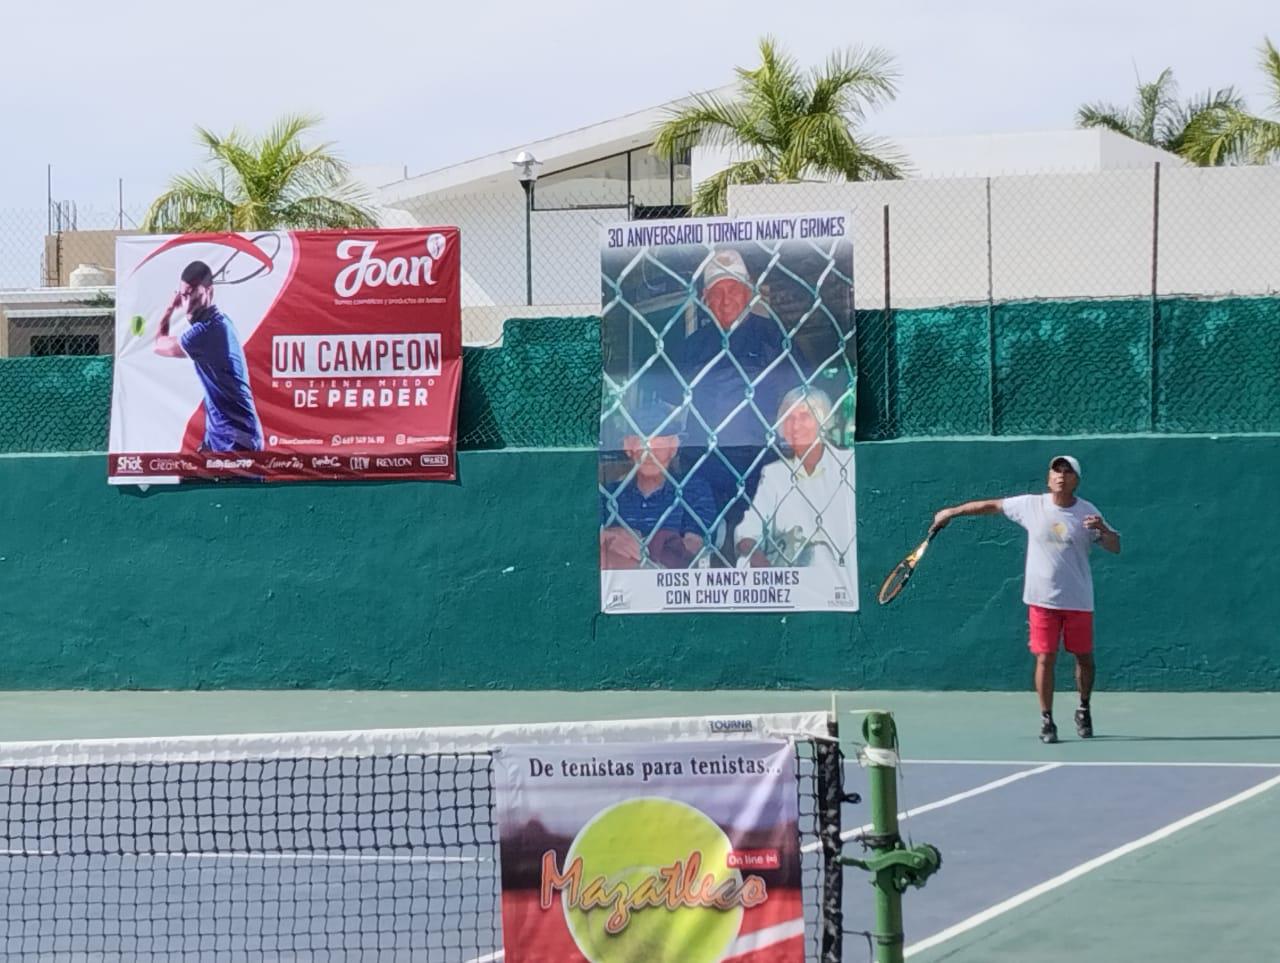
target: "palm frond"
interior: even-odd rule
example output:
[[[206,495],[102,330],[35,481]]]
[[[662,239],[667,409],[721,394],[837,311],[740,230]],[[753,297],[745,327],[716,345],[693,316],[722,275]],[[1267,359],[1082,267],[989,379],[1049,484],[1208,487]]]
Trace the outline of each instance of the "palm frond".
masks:
[[[1128,137],[1135,137],[1136,125],[1133,117],[1126,109],[1110,104],[1097,102],[1083,105],[1076,112],[1076,126],[1082,128],[1102,128],[1109,129]]]
[[[1165,68],[1153,82],[1139,84],[1134,113],[1135,127],[1131,136],[1146,144],[1157,145],[1157,129],[1161,116],[1172,107],[1176,105],[1177,85],[1173,77],[1171,68]]]
[[[309,229],[322,229],[360,227],[374,227],[377,223],[375,213],[368,207],[330,196],[322,195],[311,195],[298,198],[280,208],[279,215],[284,222],[294,226]]]
[[[877,106],[896,97],[898,75],[892,56],[878,48],[863,49],[855,47],[842,52],[833,53],[824,68],[813,71],[808,112],[814,114],[829,112],[848,115],[860,120],[865,114],[866,107]]]
[[[794,59],[783,53],[774,39],[768,35],[759,41],[760,65],[752,69],[737,68],[748,111],[755,119],[764,139],[775,139],[784,136],[787,118],[803,111],[807,96],[805,80]]]
[[[740,100],[723,100],[710,95],[693,98],[688,106],[671,114],[655,133],[654,153],[671,159],[698,144],[732,149],[736,164],[699,185],[692,205],[697,214],[724,211],[728,184],[799,180],[810,176],[876,178],[901,176],[905,168],[897,154],[879,154],[877,149],[890,147],[856,134],[857,125],[868,109],[895,97],[897,75],[891,56],[878,48],[851,48],[832,54],[824,66],[802,74],[793,59],[783,53],[772,36],[759,40],[760,63],[754,68],[737,68]]]
[[[815,114],[798,119],[792,126],[788,149],[777,161],[777,178],[783,181],[838,178],[851,181],[889,179],[899,179],[907,173],[906,157],[888,141],[856,132],[843,116],[836,114]]]
[[[726,101],[709,94],[694,96],[689,107],[669,111],[669,119],[656,130],[653,153],[670,160],[699,144],[722,147],[749,146],[762,146],[760,134],[750,113],[744,105]]]
[[[223,137],[203,128],[197,128],[197,140],[205,149],[217,175],[206,171],[174,178],[169,189],[154,202],[146,220],[150,229],[258,231],[295,227],[367,227],[377,222],[366,195],[349,183],[349,169],[328,144],[304,145],[303,135],[318,125],[319,119],[304,115],[285,115],[261,137],[249,139],[235,130]]]
[[[1260,65],[1264,75],[1271,101],[1269,106],[1272,111],[1280,114],[1280,52],[1268,37],[1264,37],[1263,46],[1260,50]]]
[[[1264,118],[1254,118],[1254,124],[1251,131],[1251,140],[1249,150],[1249,156],[1253,163],[1266,164],[1280,159],[1280,122],[1274,121]]]
[[[169,189],[152,202],[143,221],[142,230],[150,233],[191,232],[213,232],[226,230],[233,220],[234,207],[223,195],[219,186],[205,172],[194,172],[173,178]]]
[[[1182,155],[1191,131],[1213,123],[1212,116],[1219,112],[1244,109],[1244,100],[1234,88],[1227,87],[1216,91],[1210,90],[1195,96],[1182,103],[1176,104],[1162,116],[1157,133],[1157,143],[1166,150]],[[1227,161],[1224,157],[1219,163]]]
[[[1215,166],[1248,158],[1255,135],[1258,119],[1239,109],[1225,108],[1200,112],[1187,126],[1179,152],[1182,157],[1200,166]]]
[[[727,213],[727,193],[729,184],[756,184],[769,182],[773,179],[768,166],[757,160],[748,160],[733,164],[701,182],[693,194],[692,214],[703,216]]]

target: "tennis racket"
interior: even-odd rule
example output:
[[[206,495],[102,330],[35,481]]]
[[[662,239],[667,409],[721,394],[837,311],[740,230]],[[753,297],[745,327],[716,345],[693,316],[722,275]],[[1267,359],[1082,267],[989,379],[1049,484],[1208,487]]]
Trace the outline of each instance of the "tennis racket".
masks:
[[[263,232],[250,237],[249,240],[266,254],[267,263],[246,256],[244,260],[237,263],[237,258],[245,253],[237,248],[218,269],[213,272],[213,284],[218,285],[230,285],[243,283],[258,277],[272,269],[275,257],[279,254],[281,246],[280,236],[273,232]]]
[[[878,602],[883,605],[888,603],[900,594],[913,574],[918,563],[922,559],[930,544],[940,529],[933,529],[928,533],[927,537],[894,568],[883,581],[878,592]]]

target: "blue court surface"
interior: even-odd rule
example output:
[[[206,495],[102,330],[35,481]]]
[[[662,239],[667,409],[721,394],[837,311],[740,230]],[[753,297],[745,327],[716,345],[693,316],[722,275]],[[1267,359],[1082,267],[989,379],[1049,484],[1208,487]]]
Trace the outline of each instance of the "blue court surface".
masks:
[[[1280,766],[1226,764],[1006,763],[932,761],[902,765],[899,803],[902,837],[938,846],[944,867],[921,888],[903,896],[907,957],[929,961],[1265,960],[1280,946],[1274,859],[1280,852]],[[872,929],[873,918],[868,884],[852,871],[845,876],[845,930]],[[854,835],[868,817],[862,805],[844,810],[845,835]],[[844,958],[865,959],[869,954],[849,936]],[[849,786],[862,786],[861,773],[849,773]],[[1238,952],[1222,954],[1224,942],[1237,944]]]

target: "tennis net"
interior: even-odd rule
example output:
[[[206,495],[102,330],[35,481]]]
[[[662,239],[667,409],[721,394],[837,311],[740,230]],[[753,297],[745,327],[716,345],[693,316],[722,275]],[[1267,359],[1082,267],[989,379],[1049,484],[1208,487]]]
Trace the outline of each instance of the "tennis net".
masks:
[[[833,858],[839,847],[840,761],[833,720],[826,712],[485,727],[0,744],[0,955],[6,960],[424,960],[433,963],[487,963],[502,960],[501,882],[492,762],[503,745],[579,745],[686,740],[792,739],[797,757],[806,960],[840,960],[840,870]]]

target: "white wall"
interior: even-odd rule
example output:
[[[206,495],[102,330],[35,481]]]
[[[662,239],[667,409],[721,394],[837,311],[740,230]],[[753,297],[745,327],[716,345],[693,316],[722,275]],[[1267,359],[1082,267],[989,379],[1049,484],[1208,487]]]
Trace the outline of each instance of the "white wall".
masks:
[[[854,212],[856,302],[862,308],[882,307],[884,282],[883,208],[889,205],[891,300],[898,307],[985,301],[988,295],[987,193],[991,202],[991,292],[996,300],[1147,295],[1151,284],[1153,168],[981,178],[933,178],[886,182],[744,186],[730,188],[730,209],[735,215],[846,209]],[[416,224],[455,224],[462,230],[465,340],[485,344],[500,336],[502,319],[509,315],[594,313],[600,309],[599,226],[624,219],[623,210],[532,212],[534,310],[525,309],[525,245],[524,194],[516,183],[427,204],[422,197],[398,202]],[[1197,169],[1161,167],[1159,285],[1160,294],[1264,294],[1280,292],[1280,168]]]
[[[424,198],[404,199],[398,204],[422,225],[456,225],[461,232],[463,277],[462,298],[466,326],[463,339],[468,343],[490,343],[500,336],[503,311],[471,310],[503,306],[526,307],[525,196],[519,184],[430,203]],[[567,307],[577,306],[571,313],[598,313],[600,301],[600,224],[625,219],[625,210],[563,211],[534,211],[530,223],[534,306],[543,306],[543,313],[564,313]],[[510,311],[509,316],[528,315],[528,310]]]
[[[1138,296],[1150,293],[1152,268],[1153,168],[991,178],[991,290],[995,299]],[[730,211],[737,216],[776,212],[850,210],[854,214],[856,302],[862,308],[883,305],[883,207],[889,205],[891,300],[901,307],[984,300],[988,293],[986,178],[831,184],[746,186],[730,188]],[[1280,168],[1205,169],[1161,167],[1158,289],[1161,294],[1254,295],[1280,292]]]

